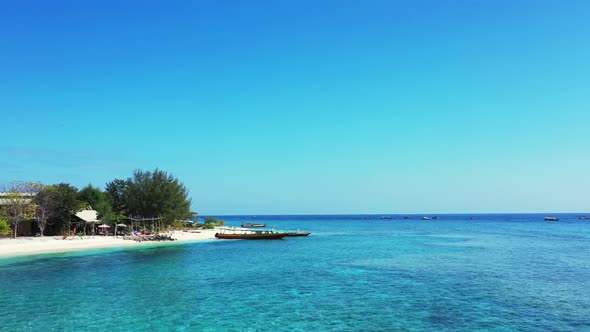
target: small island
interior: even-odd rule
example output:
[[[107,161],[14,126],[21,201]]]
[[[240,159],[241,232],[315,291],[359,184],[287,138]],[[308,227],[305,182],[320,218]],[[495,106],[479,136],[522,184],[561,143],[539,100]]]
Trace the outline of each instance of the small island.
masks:
[[[115,179],[107,183],[104,191],[90,184],[80,190],[66,182],[50,185],[31,182],[11,182],[1,187],[0,194],[0,257],[63,252],[104,248],[153,245],[174,242],[185,242],[215,239],[216,228],[222,226],[225,222],[208,216],[203,224],[199,223],[198,213],[190,211],[191,199],[185,185],[172,175],[164,171],[157,169],[153,171],[136,170],[129,179]]]

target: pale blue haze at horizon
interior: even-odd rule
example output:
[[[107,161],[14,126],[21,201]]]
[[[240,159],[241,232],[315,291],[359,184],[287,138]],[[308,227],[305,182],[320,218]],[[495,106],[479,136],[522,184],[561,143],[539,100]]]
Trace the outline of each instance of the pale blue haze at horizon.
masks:
[[[441,5],[435,1],[409,2],[311,2],[238,4],[216,2],[128,5],[107,2],[66,5],[60,1],[51,4],[1,5],[0,29],[11,33],[0,35],[0,108],[3,140],[0,144],[0,181],[29,180],[53,183],[66,180],[80,187],[90,182],[101,186],[110,179],[129,177],[133,169],[165,169],[181,179],[191,191],[194,209],[206,214],[526,212],[581,212],[590,210],[587,189],[590,185],[589,127],[590,47],[587,42],[590,26],[585,14],[590,8],[587,2],[498,1],[491,4],[459,0]]]

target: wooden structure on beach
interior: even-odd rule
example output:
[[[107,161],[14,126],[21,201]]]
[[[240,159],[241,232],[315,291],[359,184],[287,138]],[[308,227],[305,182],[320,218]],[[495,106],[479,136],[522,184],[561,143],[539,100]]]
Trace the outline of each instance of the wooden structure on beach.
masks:
[[[152,230],[160,230],[164,225],[161,216],[155,217],[134,217],[130,215],[130,216],[124,219],[130,221],[131,225],[131,229],[133,230],[140,227],[140,226],[144,229],[146,229],[146,222],[150,227],[151,225]]]

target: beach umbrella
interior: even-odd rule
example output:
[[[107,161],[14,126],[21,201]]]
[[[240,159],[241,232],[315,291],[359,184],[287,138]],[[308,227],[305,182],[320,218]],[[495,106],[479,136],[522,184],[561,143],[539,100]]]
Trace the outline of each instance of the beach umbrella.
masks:
[[[97,227],[102,228],[109,228],[111,227],[105,224],[101,224],[103,225],[100,225]]]
[[[118,227],[122,227],[126,228],[128,226],[125,224],[119,223],[121,224],[115,224],[115,235],[118,235]]]

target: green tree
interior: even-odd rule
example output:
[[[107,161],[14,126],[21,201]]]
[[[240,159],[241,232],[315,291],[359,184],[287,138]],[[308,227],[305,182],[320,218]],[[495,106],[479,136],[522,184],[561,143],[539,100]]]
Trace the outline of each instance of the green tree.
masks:
[[[129,186],[129,180],[116,179],[106,184],[106,192],[109,197],[111,204],[113,213],[124,215],[129,214],[127,202],[127,193]]]
[[[128,187],[126,192],[128,209],[131,214],[135,216],[148,217],[156,217],[161,216],[163,221],[166,225],[171,225],[175,220],[188,218],[191,214],[190,209],[191,200],[188,196],[188,191],[184,185],[176,178],[166,172],[157,169],[153,172],[137,170],[133,173],[133,178],[128,179]]]
[[[57,186],[44,186],[37,194],[35,198],[36,210],[35,214],[37,220],[37,224],[40,230],[40,235],[44,236],[45,229],[54,216],[56,212],[56,208],[59,200],[58,195]]]
[[[11,230],[10,225],[5,216],[0,215],[0,236],[5,236],[11,234]]]
[[[16,238],[18,234],[18,226],[28,220],[32,219],[34,212],[34,206],[33,199],[42,186],[40,183],[22,182],[11,182],[2,190],[8,194],[5,200],[4,213],[8,221],[12,226],[14,233],[14,237]]]
[[[215,227],[224,226],[225,224],[224,220],[222,220],[209,216],[205,218],[205,221],[203,227],[206,229],[214,229]]]
[[[89,184],[81,190],[78,195],[78,198],[82,204],[88,205],[98,212],[98,219],[108,222],[114,220],[111,196],[106,192],[101,191],[100,189]]]
[[[78,189],[66,183],[61,183],[55,186],[57,192],[56,195],[56,203],[54,207],[53,215],[62,222],[62,228],[66,237],[69,232],[71,227],[71,215],[83,208],[84,203],[78,199]]]
[[[88,205],[93,208],[96,208],[97,205],[105,199],[103,192],[99,188],[95,187],[89,184],[78,192],[78,197],[79,201]]]
[[[221,220],[213,217],[207,216],[209,217],[206,217],[204,225],[206,226],[208,225],[212,225],[214,226],[210,228],[214,228],[216,226],[224,226],[225,224],[224,220]]]
[[[103,199],[97,203],[94,207],[94,208],[98,213],[98,219],[99,219],[105,222],[111,222],[119,217],[114,214],[112,208],[111,202],[109,198],[106,194],[104,194]]]

